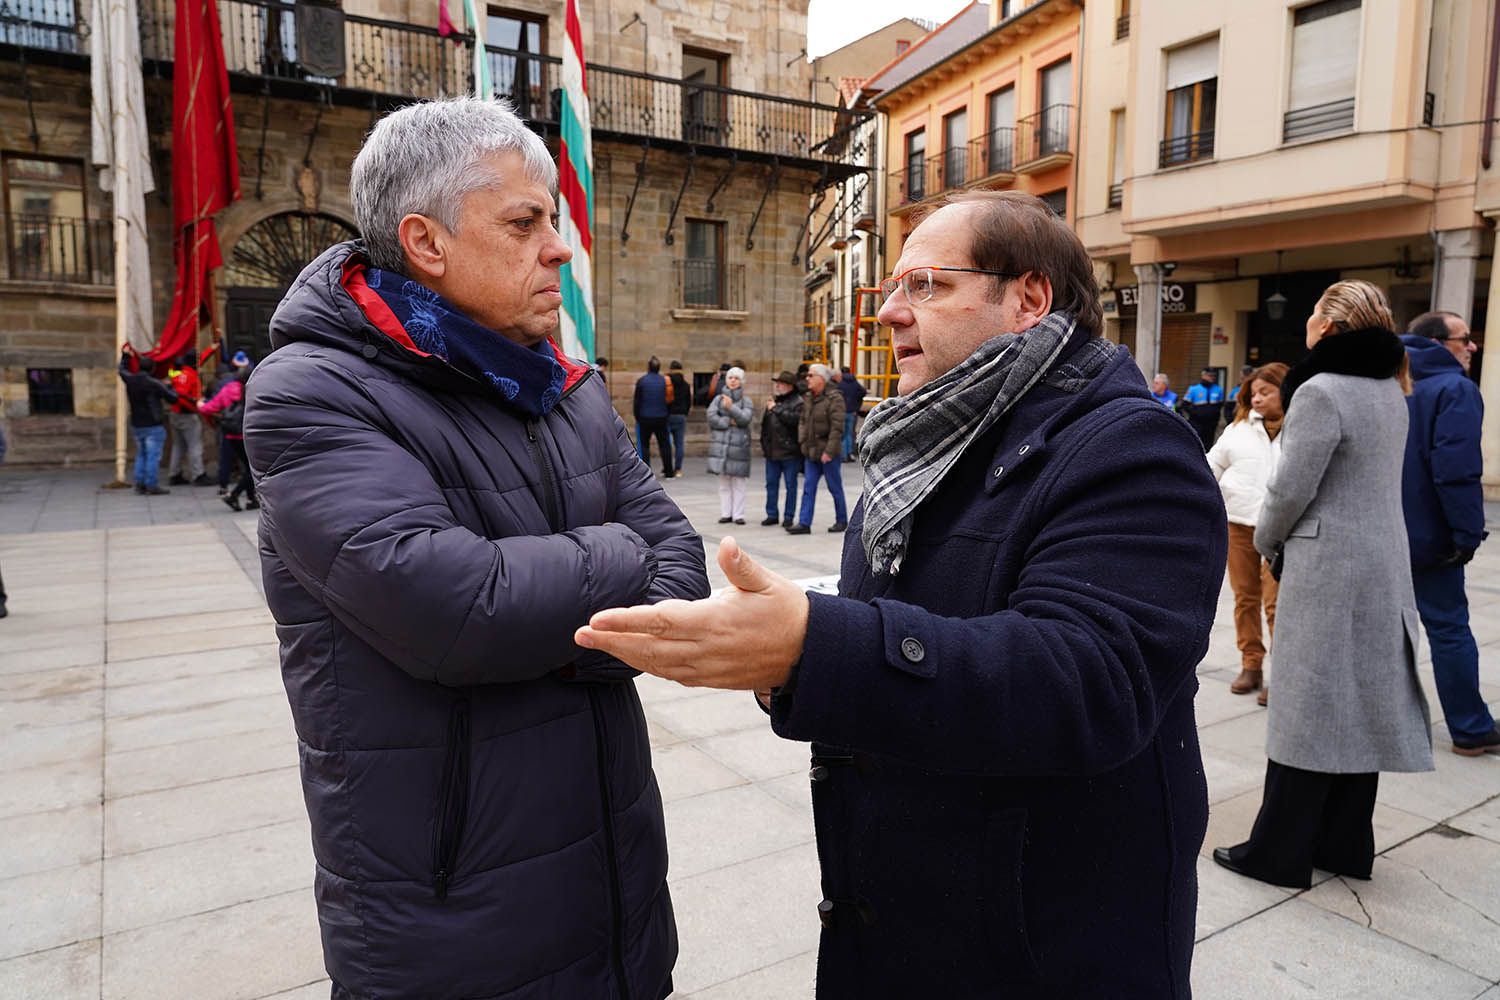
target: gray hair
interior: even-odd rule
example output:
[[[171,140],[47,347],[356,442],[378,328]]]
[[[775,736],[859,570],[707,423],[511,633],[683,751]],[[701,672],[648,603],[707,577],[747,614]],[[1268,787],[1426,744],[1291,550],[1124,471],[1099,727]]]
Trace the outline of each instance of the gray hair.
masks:
[[[821,377],[827,381],[831,381],[832,377],[832,370],[829,366],[820,363],[810,364],[808,371],[808,375],[815,375]]]
[[[542,139],[527,127],[508,102],[465,96],[410,104],[384,117],[373,127],[352,166],[349,190],[357,223],[372,265],[405,274],[406,262],[399,235],[399,223],[410,213],[431,217],[453,232],[458,232],[460,208],[465,195],[493,184],[493,174],[481,161],[495,153],[515,152],[521,155],[526,178],[555,191],[558,170]]]

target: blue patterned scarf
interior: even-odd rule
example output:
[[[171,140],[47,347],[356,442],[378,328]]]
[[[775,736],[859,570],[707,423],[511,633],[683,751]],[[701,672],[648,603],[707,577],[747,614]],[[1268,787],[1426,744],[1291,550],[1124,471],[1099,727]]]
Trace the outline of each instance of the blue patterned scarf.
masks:
[[[560,400],[566,375],[547,340],[529,349],[469,319],[436,292],[402,275],[372,267],[366,271],[366,283],[390,308],[418,349],[437,357],[464,374],[493,389],[511,407],[529,416],[538,417],[548,413]]]

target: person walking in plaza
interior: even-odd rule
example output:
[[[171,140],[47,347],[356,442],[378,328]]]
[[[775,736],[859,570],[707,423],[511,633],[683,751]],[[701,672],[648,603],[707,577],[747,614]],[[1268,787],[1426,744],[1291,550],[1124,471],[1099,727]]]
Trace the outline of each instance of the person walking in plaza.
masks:
[[[125,384],[132,431],[136,445],[136,458],[134,468],[134,492],[139,495],[163,495],[171,491],[158,483],[162,450],[165,441],[164,406],[177,402],[177,394],[166,384],[141,369],[142,362],[137,354],[127,346],[122,353],[118,369],[119,376]]]
[[[1288,369],[1285,364],[1275,363],[1251,371],[1239,396],[1235,417],[1208,453],[1208,463],[1220,485],[1228,517],[1227,572],[1235,600],[1236,641],[1241,657],[1241,672],[1229,686],[1234,695],[1264,691],[1263,672],[1266,649],[1262,629],[1262,611],[1265,618],[1265,638],[1274,637],[1278,585],[1270,571],[1270,564],[1254,547],[1254,531],[1266,490],[1280,453],[1278,440],[1282,421],[1280,387]]]
[[[1500,732],[1479,688],[1479,653],[1470,625],[1464,570],[1485,537],[1480,436],[1484,402],[1468,371],[1477,345],[1462,317],[1446,312],[1428,312],[1411,321],[1403,338],[1415,386],[1408,400],[1410,420],[1403,467],[1402,496],[1417,608],[1429,640],[1436,687],[1454,752],[1465,757],[1500,751]]]
[[[638,452],[644,462],[650,466],[651,438],[655,439],[662,458],[663,478],[673,478],[673,451],[668,430],[669,405],[673,396],[673,384],[661,374],[661,361],[653,355],[648,361],[648,371],[636,381],[633,397],[633,414],[636,419]]]
[[[812,743],[810,780],[822,889],[816,992],[822,1000],[878,998],[1188,998],[1197,897],[1195,865],[1207,822],[1207,794],[1194,717],[1195,670],[1207,646],[1225,566],[1225,508],[1192,429],[1151,399],[1129,351],[1106,341],[1093,265],[1076,234],[1039,199],[1017,191],[955,194],[914,227],[887,282],[879,322],[892,330],[900,393],[871,410],[861,435],[866,485],[845,540],[838,596],[809,592],[759,565],[729,539],[717,558],[731,585],[705,601],[601,612],[579,640],[673,681],[760,692],[778,736]]]
[[[808,391],[805,395],[799,437],[799,442],[804,460],[802,497],[798,523],[785,529],[792,534],[809,534],[814,516],[819,479],[826,480],[835,507],[835,523],[828,528],[829,533],[845,532],[847,525],[847,513],[841,473],[841,440],[844,423],[844,400],[842,395],[831,388],[831,369],[825,364],[811,364],[807,376]]]
[[[684,376],[682,362],[674,359],[669,363],[669,373],[667,377],[670,387],[668,398],[668,430],[673,448],[674,477],[683,477],[685,460],[685,444],[687,417],[691,411],[693,400],[691,389]]]
[[[1170,389],[1168,376],[1164,373],[1157,373],[1153,378],[1151,386],[1151,396],[1168,409],[1175,411],[1177,406],[1178,395]]]
[[[719,476],[719,493],[721,508],[719,523],[745,524],[745,505],[751,461],[749,429],[753,418],[753,404],[743,389],[744,373],[743,368],[731,367],[724,374],[722,389],[712,397],[707,410],[707,419],[710,429],[708,472]]]
[[[246,451],[244,427],[245,405],[245,385],[251,374],[251,368],[247,365],[236,369],[234,374],[212,398],[199,405],[198,412],[204,416],[216,418],[221,436],[231,460],[239,468],[239,477],[235,486],[221,497],[222,501],[235,512],[244,509],[256,510],[261,508],[256,496],[256,488]],[[239,499],[242,493],[246,496],[246,503],[242,509]]]
[[[855,427],[862,408],[862,402],[867,394],[866,389],[853,374],[848,366],[843,366],[841,370],[834,370],[835,385],[844,399],[843,433],[841,440],[842,461],[851,461],[855,456]]]
[[[192,351],[182,353],[168,373],[168,382],[179,397],[171,406],[168,416],[172,437],[168,466],[170,485],[206,486],[211,482],[204,472],[202,429],[202,420],[197,414],[197,405],[202,396],[202,387],[197,368],[197,359]]]
[[[597,370],[558,348],[561,268],[573,255],[557,228],[557,168],[541,138],[499,101],[463,97],[409,104],[379,120],[356,155],[348,188],[361,239],[332,246],[304,269],[270,321],[273,348],[250,381],[245,435],[262,505],[259,542],[267,601],[278,624],[283,678],[295,723],[311,831],[323,952],[335,998],[609,997],[660,1000],[670,994],[677,948],[662,807],[634,670],[573,642],[573,631],[598,609],[708,594],[701,539],[636,453]]]
[[[1181,398],[1181,406],[1187,419],[1199,436],[1205,453],[1212,447],[1221,417],[1224,400],[1222,387],[1217,384],[1217,371],[1206,368],[1200,372],[1200,382],[1190,387]]]
[[[773,395],[767,402],[761,421],[760,441],[765,463],[766,515],[762,526],[773,526],[779,522],[785,527],[792,526],[798,491],[798,479],[803,463],[799,440],[799,431],[803,402],[795,390],[795,374],[784,369],[772,380]],[[785,485],[784,519],[778,514],[778,494]]]
[[[1267,558],[1282,560],[1276,641],[1276,695],[1270,699],[1266,746],[1268,760],[1262,803],[1247,841],[1213,850],[1214,861],[1234,872],[1275,885],[1307,889],[1314,868],[1357,879],[1370,878],[1374,856],[1373,814],[1380,771],[1412,772],[1432,770],[1430,718],[1416,668],[1419,638],[1409,559],[1404,547],[1400,462],[1407,435],[1407,360],[1383,293],[1365,281],[1343,280],[1325,289],[1306,325],[1310,356],[1289,371],[1281,390],[1285,415],[1281,454],[1255,529],[1255,546]]]

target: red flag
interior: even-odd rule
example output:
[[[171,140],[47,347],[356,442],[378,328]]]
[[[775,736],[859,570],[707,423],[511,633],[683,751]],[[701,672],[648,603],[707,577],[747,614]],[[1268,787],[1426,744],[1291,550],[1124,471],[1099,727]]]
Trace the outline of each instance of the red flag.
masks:
[[[175,227],[174,252],[177,279],[168,316],[152,358],[169,358],[194,347],[199,325],[212,319],[209,272],[223,264],[213,216],[241,195],[231,100],[216,0],[175,0],[176,13],[174,47],[174,118],[172,160],[172,195]]]
[[[438,31],[439,35],[445,38],[456,33],[456,29],[452,22],[448,9],[447,0],[439,0],[439,16]]]

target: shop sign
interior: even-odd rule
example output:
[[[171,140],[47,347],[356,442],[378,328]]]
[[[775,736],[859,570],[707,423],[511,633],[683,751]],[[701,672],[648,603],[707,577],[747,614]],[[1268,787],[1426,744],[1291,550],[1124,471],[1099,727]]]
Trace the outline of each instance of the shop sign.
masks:
[[[1164,282],[1161,286],[1161,306],[1163,315],[1192,313],[1196,311],[1196,284],[1170,283]],[[1137,315],[1138,307],[1139,286],[1127,286],[1117,290],[1120,317],[1133,317]]]

